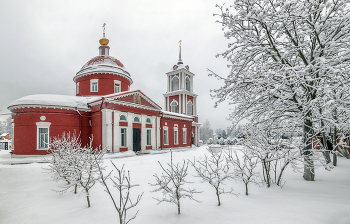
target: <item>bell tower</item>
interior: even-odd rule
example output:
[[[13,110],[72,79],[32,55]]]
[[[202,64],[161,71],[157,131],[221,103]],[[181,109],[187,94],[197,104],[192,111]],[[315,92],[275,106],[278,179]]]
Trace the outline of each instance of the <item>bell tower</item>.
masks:
[[[193,84],[194,77],[194,73],[190,72],[188,65],[184,66],[181,56],[181,39],[179,42],[179,58],[177,63],[171,68],[169,72],[166,73],[167,77],[167,92],[164,94],[165,110],[170,112],[183,114],[194,117],[195,122],[198,122],[198,119],[196,103],[197,94],[194,93]]]

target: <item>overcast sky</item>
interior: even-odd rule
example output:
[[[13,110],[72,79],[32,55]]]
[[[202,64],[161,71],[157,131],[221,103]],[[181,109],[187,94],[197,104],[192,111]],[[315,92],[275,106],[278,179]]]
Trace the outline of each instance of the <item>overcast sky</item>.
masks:
[[[110,55],[121,61],[131,75],[133,82],[130,89],[139,89],[157,103],[164,108],[164,100],[162,94],[166,92],[166,74],[178,60],[179,40],[182,40],[182,59],[185,65],[189,65],[190,71],[194,73],[194,92],[198,95],[197,108],[200,124],[208,119],[214,129],[230,126],[231,122],[226,120],[230,111],[227,102],[217,108],[213,108],[214,102],[210,96],[210,89],[221,87],[223,83],[208,75],[208,68],[225,77],[229,72],[226,59],[215,58],[215,54],[224,52],[228,43],[225,39],[220,24],[214,22],[219,18],[212,15],[220,11],[214,5],[226,3],[222,0],[179,0],[175,1],[157,0],[148,1],[134,0],[114,0],[82,1],[62,0],[56,1],[48,0],[32,1],[14,0],[0,0],[0,95],[1,113],[10,113],[7,109],[10,102],[24,96],[32,94],[52,94],[75,95],[75,85],[73,78],[83,65],[93,57],[98,55],[99,40],[103,34],[102,24],[106,23],[106,36],[110,41]]]

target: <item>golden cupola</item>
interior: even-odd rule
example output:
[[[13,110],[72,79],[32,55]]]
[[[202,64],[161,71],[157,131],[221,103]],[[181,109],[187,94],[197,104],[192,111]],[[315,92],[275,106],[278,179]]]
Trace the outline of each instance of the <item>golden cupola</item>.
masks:
[[[109,51],[110,47],[108,45],[109,41],[106,37],[105,39],[105,25],[106,25],[104,22],[103,27],[103,39],[102,37],[99,41],[100,45],[99,50],[99,55],[109,55]]]

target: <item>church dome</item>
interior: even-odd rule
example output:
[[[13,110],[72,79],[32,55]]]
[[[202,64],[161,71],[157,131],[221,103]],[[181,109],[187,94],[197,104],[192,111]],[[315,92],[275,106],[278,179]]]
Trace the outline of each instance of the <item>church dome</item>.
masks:
[[[88,61],[81,69],[82,70],[90,66],[98,66],[102,65],[113,66],[117,66],[123,68],[124,68],[124,65],[117,59],[111,56],[107,55],[99,55],[101,56],[97,56]]]
[[[75,81],[79,78],[83,76],[101,73],[108,74],[112,74],[119,75],[128,79],[132,84],[132,80],[130,75],[123,64],[117,59],[111,56],[107,55],[99,55],[89,60],[80,70],[76,75],[73,80]]]

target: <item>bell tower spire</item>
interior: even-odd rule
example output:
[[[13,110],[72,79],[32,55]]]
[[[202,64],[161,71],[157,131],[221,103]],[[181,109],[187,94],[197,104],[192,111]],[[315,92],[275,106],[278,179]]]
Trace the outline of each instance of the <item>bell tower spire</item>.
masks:
[[[180,39],[179,44],[180,44],[179,47],[179,59],[177,63],[177,65],[183,64],[181,57],[181,42],[182,42]]]
[[[106,37],[105,39],[105,29],[106,23],[104,23],[102,27],[103,27],[103,39],[102,37],[99,41],[100,45],[99,50],[99,55],[109,55],[109,51],[110,47],[108,45],[109,41]]]

